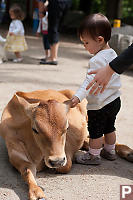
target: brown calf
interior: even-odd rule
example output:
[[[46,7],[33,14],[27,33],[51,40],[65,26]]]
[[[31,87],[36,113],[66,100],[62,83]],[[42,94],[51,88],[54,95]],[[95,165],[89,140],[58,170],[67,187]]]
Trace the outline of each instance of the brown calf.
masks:
[[[37,184],[35,179],[36,171],[39,171],[43,169],[44,163],[50,168],[55,168],[58,172],[62,173],[66,173],[70,171],[72,164],[72,160],[74,155],[82,146],[88,134],[87,130],[86,119],[86,101],[84,101],[75,108],[71,110],[68,105],[64,102],[72,97],[73,92],[68,90],[61,91],[47,90],[44,91],[36,91],[28,93],[21,92],[17,92],[10,101],[6,107],[3,112],[1,124],[0,129],[0,133],[4,139],[7,147],[10,162],[21,174],[27,183],[29,187],[29,199],[32,200],[44,199],[46,198],[42,190]]]
[[[60,91],[50,90],[46,90],[42,91],[36,91],[27,93],[21,92],[17,92],[13,97],[5,108],[3,112],[2,118],[0,126],[0,135],[4,138],[7,148],[10,162],[21,174],[24,179],[28,185],[29,189],[29,200],[45,200],[46,198],[41,188],[37,184],[35,178],[37,171],[42,171],[44,164],[51,168],[55,168],[58,172],[62,173],[66,173],[70,171],[72,164],[72,160],[75,153],[85,144],[88,134],[87,128],[86,107],[86,100],[82,101],[79,105],[74,108],[69,109],[68,104],[64,102],[68,100],[73,96],[73,92],[69,90]],[[116,150],[119,155],[125,158],[130,161],[133,161],[133,150],[126,146],[122,145],[116,145]]]

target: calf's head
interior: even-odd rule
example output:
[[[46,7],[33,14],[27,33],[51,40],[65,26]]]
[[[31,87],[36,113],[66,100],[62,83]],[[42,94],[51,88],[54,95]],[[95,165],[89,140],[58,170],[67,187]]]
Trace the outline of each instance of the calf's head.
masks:
[[[32,135],[35,139],[36,142],[42,153],[46,165],[51,168],[56,168],[67,165],[66,164],[67,160],[65,152],[65,149],[66,135],[69,124],[68,123],[67,117],[67,113],[69,109],[69,106],[64,103],[60,103],[54,100],[43,101],[35,103],[29,103],[29,101],[22,97],[18,95],[16,95],[17,98],[19,102],[23,107],[24,110],[26,114],[30,119],[31,123],[31,131]]]

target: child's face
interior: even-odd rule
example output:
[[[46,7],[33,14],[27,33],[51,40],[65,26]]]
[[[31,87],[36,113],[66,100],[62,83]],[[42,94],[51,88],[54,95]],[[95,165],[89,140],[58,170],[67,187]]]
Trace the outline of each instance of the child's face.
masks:
[[[104,44],[104,38],[100,36],[96,37],[95,40],[88,35],[84,35],[83,37],[80,37],[80,39],[83,43],[86,50],[90,52],[88,53],[94,54],[98,53],[101,49],[102,51],[102,47]]]
[[[39,12],[39,18],[43,18],[44,16],[43,12]]]
[[[16,17],[13,11],[9,11],[10,17],[11,19],[15,19]]]

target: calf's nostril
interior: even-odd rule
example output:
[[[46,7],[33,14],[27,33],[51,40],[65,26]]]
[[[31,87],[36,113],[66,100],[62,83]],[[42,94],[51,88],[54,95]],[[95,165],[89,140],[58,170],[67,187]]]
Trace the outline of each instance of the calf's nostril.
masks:
[[[49,159],[49,164],[53,167],[59,166],[63,166],[63,165],[65,162],[66,158],[64,156],[62,159],[54,160]]]
[[[49,159],[49,163],[53,168],[54,166],[56,161],[50,160]]]

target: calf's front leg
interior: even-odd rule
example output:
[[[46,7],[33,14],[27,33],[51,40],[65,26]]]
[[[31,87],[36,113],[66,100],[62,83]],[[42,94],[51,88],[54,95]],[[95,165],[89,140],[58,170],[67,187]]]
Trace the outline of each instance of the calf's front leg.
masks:
[[[27,168],[25,168],[25,169],[22,174],[22,175],[24,179],[28,185],[29,189],[29,200],[46,200],[46,198],[43,191],[42,190],[39,186],[38,187],[35,179],[35,178],[31,169]]]
[[[9,159],[12,165],[20,172],[22,177],[23,177],[25,181],[28,185],[29,189],[29,200],[46,200],[46,198],[43,191],[37,184],[35,179],[36,173],[36,166],[28,160],[28,159],[25,153],[26,152],[25,147],[21,144],[23,143],[19,143],[19,149],[17,148],[18,146],[14,144],[15,145],[9,144],[7,144],[8,153],[9,157]],[[15,148],[12,148],[13,147]]]

